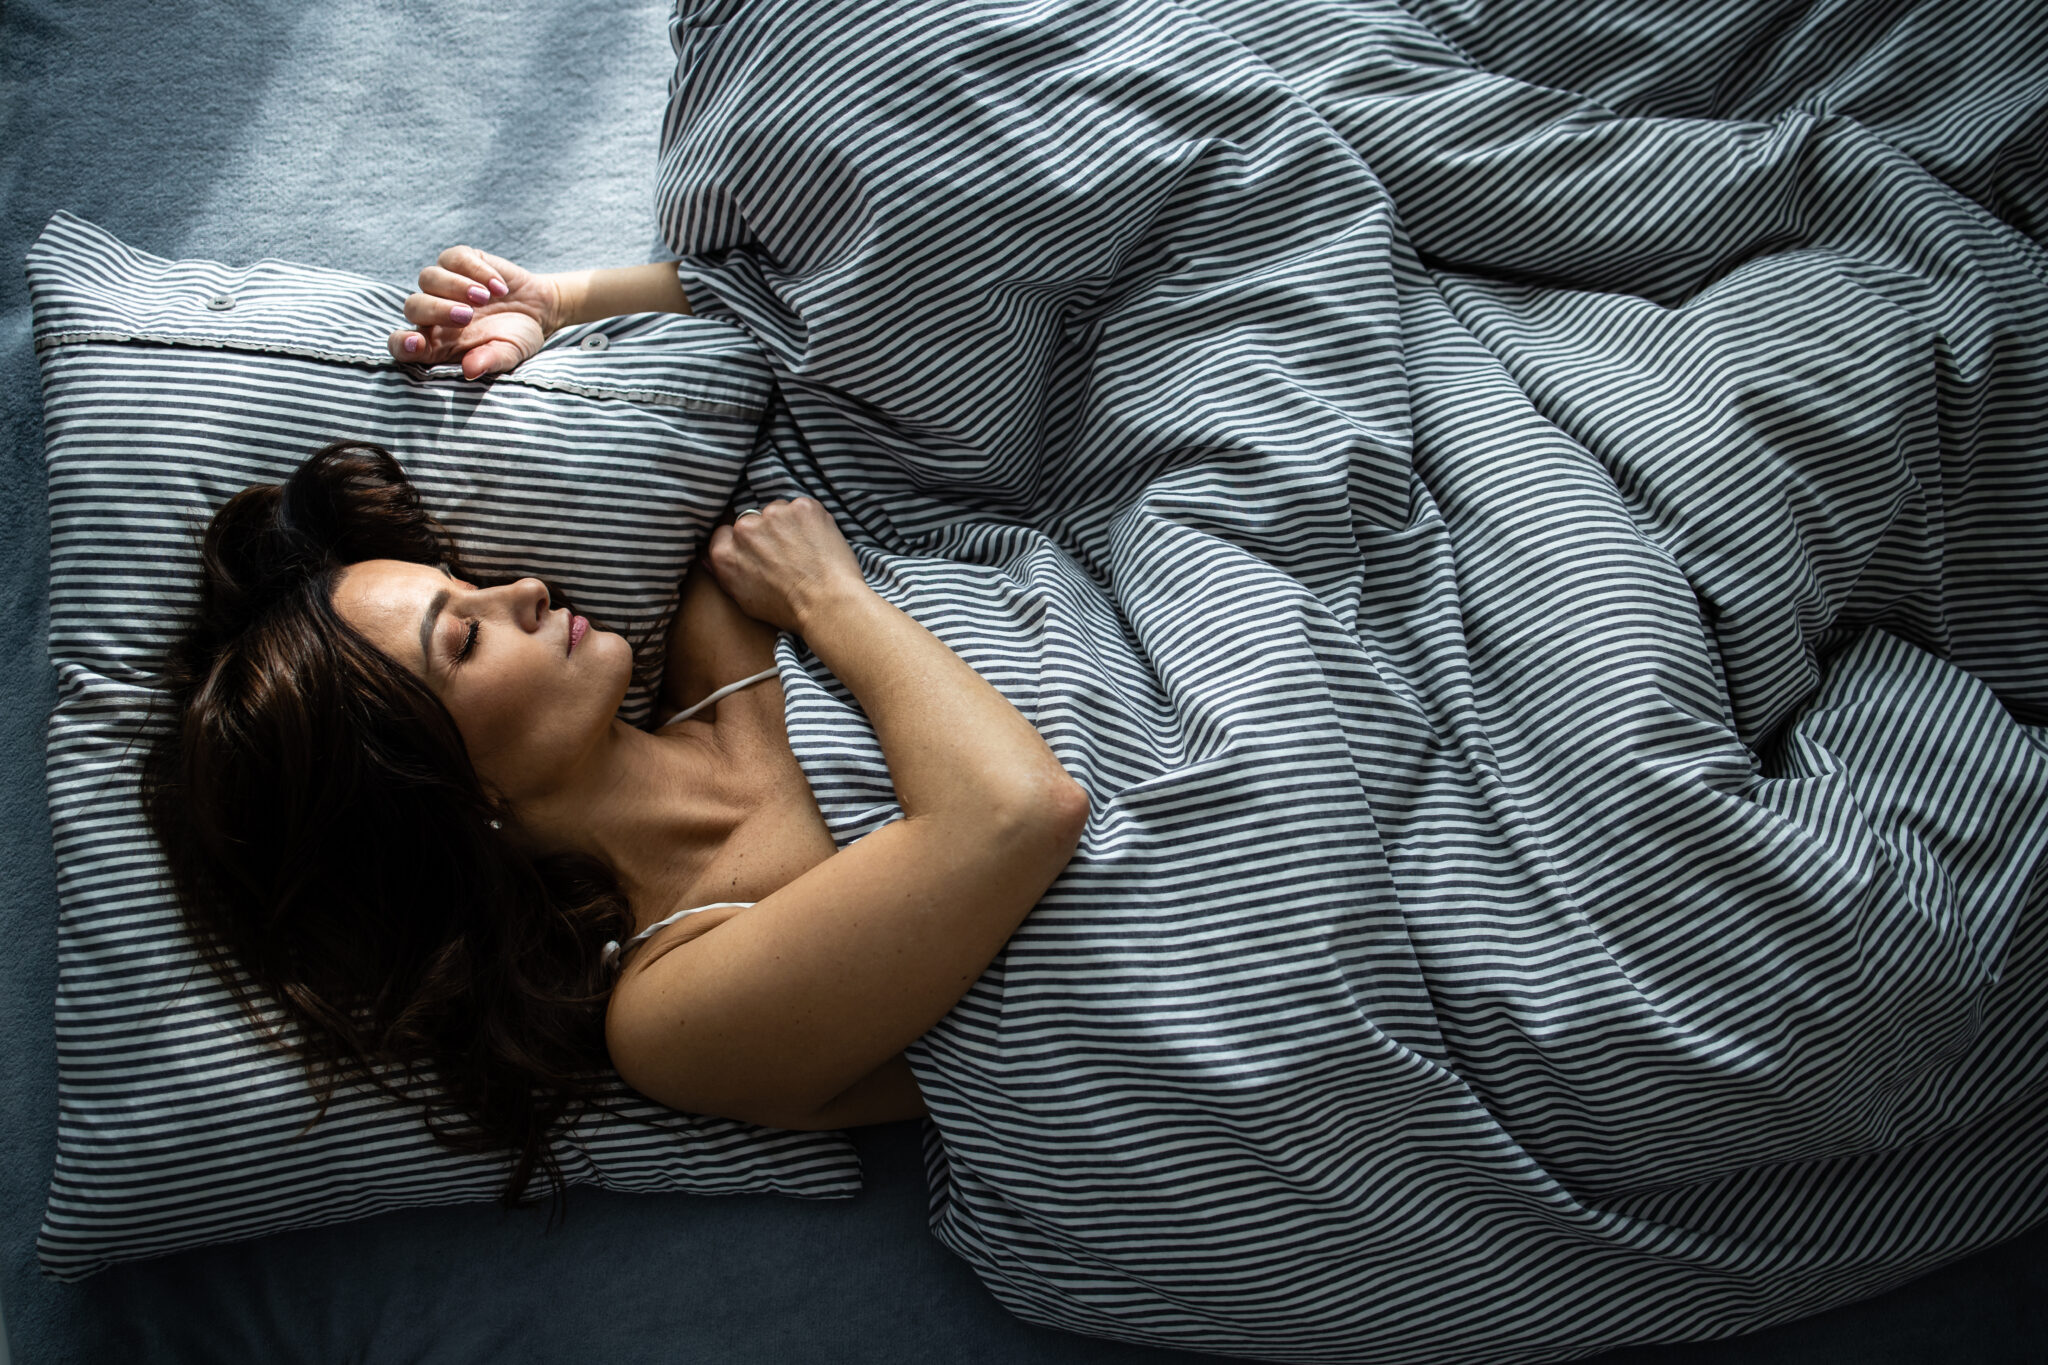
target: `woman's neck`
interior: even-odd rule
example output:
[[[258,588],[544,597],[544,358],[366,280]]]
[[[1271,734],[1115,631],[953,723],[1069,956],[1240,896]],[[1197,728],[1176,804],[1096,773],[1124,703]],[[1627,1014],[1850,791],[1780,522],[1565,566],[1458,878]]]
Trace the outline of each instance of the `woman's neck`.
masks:
[[[652,735],[615,720],[589,756],[559,789],[515,801],[523,831],[544,847],[585,853],[601,859],[612,868],[638,920],[659,918],[690,891],[734,831],[761,805],[765,795],[744,781],[747,766],[730,761],[714,725],[689,725]]]

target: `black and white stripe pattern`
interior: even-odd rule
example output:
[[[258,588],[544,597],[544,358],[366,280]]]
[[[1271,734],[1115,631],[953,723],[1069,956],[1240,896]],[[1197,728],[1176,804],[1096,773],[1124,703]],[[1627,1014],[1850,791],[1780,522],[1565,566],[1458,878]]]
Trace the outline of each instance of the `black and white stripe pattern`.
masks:
[[[2048,264],[2035,244],[1867,128],[1786,99],[1769,123],[1621,116],[1590,98],[1493,74],[1395,4],[1284,0],[989,5],[684,1],[662,173],[662,215],[694,302],[759,340],[783,398],[749,480],[760,495],[812,492],[850,529],[872,581],[960,652],[1031,717],[1095,801],[1081,853],[967,997],[909,1053],[931,1104],[932,1227],[1018,1315],[1085,1333],[1284,1361],[1548,1360],[1620,1343],[1727,1335],[1872,1292],[2048,1214]],[[898,814],[875,738],[842,687],[785,640],[789,733],[838,839],[848,842]],[[2040,89],[2040,54],[1992,51],[1976,85]],[[1684,63],[1683,21],[1636,16],[1664,33],[1667,66]]]
[[[262,1049],[184,935],[136,801],[135,742],[155,723],[146,670],[196,596],[196,539],[215,507],[243,485],[280,479],[323,442],[345,435],[393,449],[483,574],[542,575],[608,624],[657,619],[738,479],[769,390],[753,347],[727,326],[684,317],[626,317],[563,335],[513,376],[486,383],[391,365],[382,347],[405,291],[337,272],[270,262],[244,270],[143,256],[75,217],[58,216],[29,257],[44,393],[52,537],[50,639],[60,698],[49,727],[48,784],[61,898],[57,1005],[60,1142],[39,1252],[47,1274],[74,1280],[116,1261],[411,1206],[495,1198],[504,1163],[438,1148],[415,1113],[370,1092],[344,1093],[311,1133],[312,1097],[296,1064]],[[625,1190],[844,1196],[858,1189],[858,1161],[844,1134],[771,1132],[732,1122],[681,1116],[628,1096],[629,1122],[591,1117],[558,1146],[569,1178]],[[644,716],[651,700],[643,688],[626,710]]]
[[[1587,5],[1562,23],[1555,6],[1540,0],[1490,0],[1478,6],[1456,0],[1416,0],[1409,8],[1478,64],[1521,81],[1575,91],[1624,114],[1766,122],[1792,111],[1851,119],[1900,148],[1946,182],[2036,240],[2048,241],[2048,74],[2040,64],[2048,46],[2048,7],[1938,0],[1878,5],[1868,0],[1734,0],[1710,6],[1674,4],[1646,15],[1641,5]]]

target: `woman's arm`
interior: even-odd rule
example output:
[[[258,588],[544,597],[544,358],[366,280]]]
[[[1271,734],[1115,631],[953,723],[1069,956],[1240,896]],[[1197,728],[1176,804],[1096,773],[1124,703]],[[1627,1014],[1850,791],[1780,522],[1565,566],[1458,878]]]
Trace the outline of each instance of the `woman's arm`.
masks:
[[[797,1122],[784,1122],[781,1127],[818,1131],[887,1123],[927,1116],[929,1112],[906,1057],[899,1053],[821,1108]]]
[[[784,1127],[815,1127],[830,1121],[836,1104],[935,1024],[972,985],[1071,857],[1087,820],[1088,800],[1027,720],[944,644],[868,588],[822,506],[801,499],[776,503],[715,533],[708,559],[721,584],[749,614],[798,633],[856,696],[875,728],[905,814],[748,908],[626,974],[613,998],[606,1032],[615,1066],[634,1088],[673,1107]]]
[[[653,312],[690,313],[674,261],[666,261],[627,267],[566,272],[546,277],[552,281],[560,302],[558,327],[575,325],[630,313]]]
[[[459,362],[468,378],[510,370],[537,352],[548,336],[561,328],[633,312],[690,312],[673,262],[537,275],[509,261],[465,245],[444,249],[435,264],[420,271],[417,291],[408,297],[403,309],[410,328],[392,332],[386,344],[394,358],[410,363],[434,365]]]

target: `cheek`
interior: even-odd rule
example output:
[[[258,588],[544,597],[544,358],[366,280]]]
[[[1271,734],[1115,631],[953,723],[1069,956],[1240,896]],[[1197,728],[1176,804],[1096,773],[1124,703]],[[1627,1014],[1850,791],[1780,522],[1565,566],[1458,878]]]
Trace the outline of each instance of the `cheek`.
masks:
[[[551,659],[522,661],[534,666],[507,669],[489,676],[475,672],[443,697],[470,751],[473,763],[494,769],[548,767],[581,749],[591,728],[608,724],[630,684],[633,661],[631,646],[621,636],[591,632],[577,647],[574,668],[563,669]]]
[[[516,751],[529,722],[524,710],[502,691],[470,686],[444,698],[470,752],[472,761],[482,764]]]

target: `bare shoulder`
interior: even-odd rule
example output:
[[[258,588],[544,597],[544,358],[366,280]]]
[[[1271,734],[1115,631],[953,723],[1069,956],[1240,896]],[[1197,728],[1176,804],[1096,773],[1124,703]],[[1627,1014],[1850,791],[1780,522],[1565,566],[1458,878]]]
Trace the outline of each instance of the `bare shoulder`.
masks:
[[[661,973],[649,974],[651,968],[665,956],[695,941],[750,907],[732,904],[690,914],[658,931],[635,949],[620,973],[607,1002],[607,1035],[615,1037],[633,1036],[636,1031],[630,1027],[640,1013],[650,1008],[670,987]]]
[[[899,1052],[826,1103],[806,1112],[787,1111],[773,1069],[755,1070],[753,1087],[726,1092],[726,1103],[707,1106],[692,1103],[696,1095],[683,1079],[698,1070],[681,1052],[706,1041],[692,1035],[685,1022],[690,1005],[689,974],[676,976],[653,969],[657,960],[703,939],[711,924],[689,936],[662,943],[660,934],[620,980],[609,1005],[605,1030],[613,1063],[623,1079],[650,1098],[677,1108],[697,1108],[723,1116],[785,1129],[818,1131],[892,1122],[924,1116],[929,1112],[906,1057]],[[721,913],[718,923],[741,913],[747,907],[732,907]],[[720,912],[707,911],[682,921],[705,919]]]

